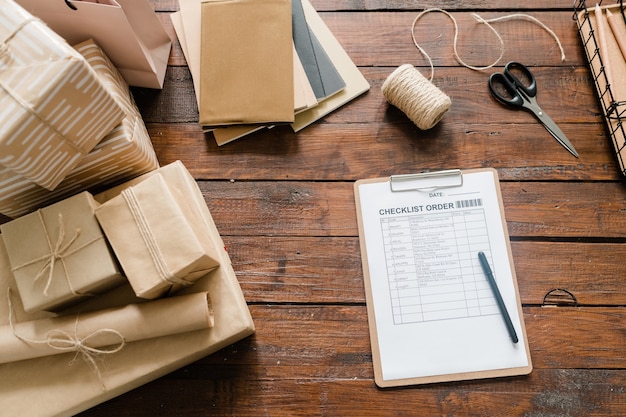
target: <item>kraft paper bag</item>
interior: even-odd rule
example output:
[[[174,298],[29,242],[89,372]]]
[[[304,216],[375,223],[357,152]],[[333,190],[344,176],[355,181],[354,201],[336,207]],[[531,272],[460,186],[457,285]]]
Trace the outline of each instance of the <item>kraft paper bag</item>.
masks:
[[[85,0],[15,0],[33,14],[43,20],[48,26],[71,44],[76,44],[92,37],[116,66],[129,85],[134,86],[161,89],[163,84],[171,47],[171,41],[155,12],[147,0],[100,0],[96,2]]]
[[[118,196],[104,203],[95,210],[96,216],[120,263],[136,295],[141,298],[152,299],[174,292],[183,287],[192,285],[196,280],[218,267],[217,252],[209,235],[203,227],[203,220],[189,203],[191,197],[177,188],[170,186],[162,175],[157,174],[125,190]]]
[[[275,123],[291,123],[294,119],[294,84],[293,51],[291,17],[291,0],[234,0],[230,1],[208,0],[201,4],[200,96],[199,121],[202,126],[222,126],[242,124]]]
[[[28,312],[45,310],[53,311],[110,289],[125,282],[114,256],[94,215],[95,208],[99,205],[87,191],[4,224],[0,228],[24,310]]]

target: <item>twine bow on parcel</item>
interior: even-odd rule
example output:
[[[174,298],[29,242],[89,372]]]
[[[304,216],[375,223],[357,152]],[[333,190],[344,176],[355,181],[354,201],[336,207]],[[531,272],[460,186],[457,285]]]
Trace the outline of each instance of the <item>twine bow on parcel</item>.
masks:
[[[14,336],[21,341],[32,344],[45,345],[62,353],[75,352],[75,357],[68,363],[71,365],[76,361],[79,355],[94,371],[98,379],[103,390],[107,390],[102,373],[95,359],[101,355],[113,354],[121,351],[125,346],[126,342],[124,336],[117,330],[106,328],[98,329],[83,337],[79,336],[78,326],[79,324],[79,315],[76,316],[74,327],[73,334],[60,329],[54,329],[49,331],[44,339],[40,340],[35,340],[27,338],[19,334],[15,328],[13,317],[13,309],[11,293],[11,288],[9,287],[7,292],[7,296],[9,309],[9,325]],[[118,341],[105,347],[96,347],[90,346],[90,340],[95,340],[103,336],[107,336],[116,340]]]
[[[37,282],[46,276],[46,270],[48,272],[43,292],[46,297],[52,282],[56,263],[60,262],[63,268],[66,281],[72,294],[77,295],[91,295],[84,293],[79,293],[73,289],[65,259],[65,258],[79,251],[93,243],[103,238],[102,234],[93,238],[77,246],[74,244],[79,237],[81,232],[80,228],[76,229],[74,234],[69,240],[65,241],[65,226],[62,213],[58,213],[58,224],[59,232],[55,243],[53,244],[49,231],[43,218],[42,211],[38,209],[37,213],[44,232],[49,249],[49,253],[12,268],[12,272],[38,262],[45,261],[41,268],[34,279]]]

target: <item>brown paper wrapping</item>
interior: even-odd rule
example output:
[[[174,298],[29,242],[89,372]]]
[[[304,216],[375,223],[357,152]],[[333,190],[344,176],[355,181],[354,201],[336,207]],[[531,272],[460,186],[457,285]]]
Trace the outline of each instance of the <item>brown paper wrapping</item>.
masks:
[[[90,295],[105,291],[125,281],[94,215],[94,210],[98,204],[88,192],[84,192],[4,224],[0,226],[19,293],[26,311],[57,310]]]
[[[23,417],[50,417],[71,416],[157,378],[230,345],[254,332],[254,324],[223,243],[201,193],[193,179],[182,163],[176,162],[133,180],[123,186],[113,188],[93,197],[101,203],[118,194],[125,187],[139,182],[159,172],[172,184],[190,196],[189,204],[201,213],[206,230],[218,250],[217,254],[220,266],[188,287],[181,290],[180,295],[208,291],[211,295],[215,320],[214,327],[208,330],[184,333],[129,343],[118,353],[106,356],[106,368],[102,375],[107,388],[105,392],[89,366],[79,363],[69,366],[67,355],[55,355],[0,365],[0,408],[5,414]],[[99,309],[138,301],[129,285],[123,285],[102,296],[91,298],[75,307]],[[0,250],[0,296],[13,283],[6,259]],[[17,301],[15,305],[15,321],[26,321],[50,316],[51,313],[25,313]],[[0,303],[0,324],[8,324],[8,311],[6,303]],[[0,249],[4,246],[0,238]]]
[[[262,2],[251,0],[220,1],[208,0],[201,3],[202,34],[200,58],[201,75],[199,101],[199,123],[204,126],[269,123],[291,123],[294,119],[293,51],[290,0],[266,0]]]
[[[218,266],[215,256],[216,251],[206,233],[202,233],[203,221],[187,203],[189,197],[180,190],[169,186],[162,175],[156,174],[134,186],[129,187],[120,194],[98,207],[95,212],[96,216],[120,263],[130,283],[138,297],[152,299],[177,290],[192,283]]]
[[[125,115],[121,122],[87,155],[83,159],[52,192],[17,174],[9,169],[0,169],[0,213],[13,218],[20,216],[85,190],[98,192],[112,185],[117,184],[158,168],[159,165],[147,130],[127,84],[99,47],[91,39],[74,47],[95,70],[100,79]]]
[[[205,329],[213,327],[214,319],[209,295],[206,291],[185,295],[166,298],[138,304],[131,304],[121,307],[94,311],[84,314],[55,317],[11,324],[0,327],[0,364],[71,352],[78,352],[82,346],[92,350],[104,347],[123,348],[125,343]]]
[[[0,59],[0,106],[3,110],[0,116],[0,164],[17,174],[47,189],[54,189],[65,177],[96,144],[122,120],[123,113],[86,61],[58,35],[11,0],[0,0],[3,18],[0,22],[0,39],[3,43],[3,49]]]

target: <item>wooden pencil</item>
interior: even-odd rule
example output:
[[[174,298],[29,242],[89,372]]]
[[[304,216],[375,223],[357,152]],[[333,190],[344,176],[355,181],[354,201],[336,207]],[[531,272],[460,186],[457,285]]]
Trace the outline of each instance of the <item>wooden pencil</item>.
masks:
[[[621,19],[617,19],[607,8],[606,12],[607,16],[607,20],[611,29],[613,35],[617,43],[624,58],[626,59],[626,27]]]
[[[612,80],[610,66],[610,62],[608,50],[608,46],[606,36],[605,19],[602,10],[598,4],[596,4],[595,9],[596,29],[599,51],[607,81],[608,85],[612,85]]]

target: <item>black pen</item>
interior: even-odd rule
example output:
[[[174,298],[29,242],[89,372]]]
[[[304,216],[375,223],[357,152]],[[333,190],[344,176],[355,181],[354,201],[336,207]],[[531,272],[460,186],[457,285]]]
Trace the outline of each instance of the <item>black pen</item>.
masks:
[[[482,268],[488,280],[497,303],[501,313],[504,319],[506,326],[513,343],[518,343],[518,337],[507,309],[497,285],[491,269],[484,252],[480,251],[478,255]]]

